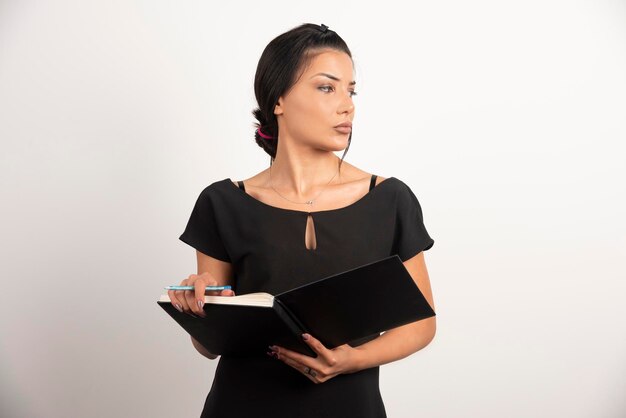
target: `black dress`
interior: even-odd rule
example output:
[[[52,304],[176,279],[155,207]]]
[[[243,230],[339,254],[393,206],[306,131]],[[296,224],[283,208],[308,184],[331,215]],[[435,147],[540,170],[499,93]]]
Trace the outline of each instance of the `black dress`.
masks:
[[[233,290],[238,294],[265,292],[276,294],[314,280],[395,254],[404,261],[435,244],[424,226],[421,207],[415,195],[405,183],[392,176],[375,185],[376,176],[372,175],[369,193],[357,201],[343,208],[310,212],[279,208],[266,204],[246,193],[241,181],[238,188],[229,178],[212,183],[200,193],[185,230],[179,239],[207,255],[231,263],[234,271]],[[379,366],[353,373],[339,375],[323,383],[316,384],[286,364],[263,353],[257,356],[243,357],[221,356],[202,413],[201,418],[275,417],[304,418],[338,417],[380,418],[386,416],[379,389]],[[313,250],[306,248],[304,240],[308,215],[313,218],[317,247]],[[375,335],[349,344],[355,347],[379,336]]]

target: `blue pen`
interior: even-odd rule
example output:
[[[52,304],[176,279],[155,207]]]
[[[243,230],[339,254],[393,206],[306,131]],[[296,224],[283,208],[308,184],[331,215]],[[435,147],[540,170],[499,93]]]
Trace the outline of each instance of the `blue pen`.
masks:
[[[206,292],[207,291],[213,291],[228,290],[232,289],[230,285],[227,285],[223,286],[209,286],[205,287]],[[164,288],[167,290],[195,290],[194,286],[168,286]]]

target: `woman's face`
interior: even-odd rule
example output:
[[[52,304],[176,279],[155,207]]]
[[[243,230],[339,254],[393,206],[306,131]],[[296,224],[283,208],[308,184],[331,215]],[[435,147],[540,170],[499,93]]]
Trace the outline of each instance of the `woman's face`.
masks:
[[[325,150],[339,151],[346,148],[351,129],[336,129],[337,125],[347,122],[352,122],[354,115],[354,106],[352,97],[355,90],[352,60],[346,53],[334,50],[326,50],[314,57],[299,79],[285,95],[279,99],[274,111],[277,116],[279,131],[279,140],[287,138],[298,143]]]

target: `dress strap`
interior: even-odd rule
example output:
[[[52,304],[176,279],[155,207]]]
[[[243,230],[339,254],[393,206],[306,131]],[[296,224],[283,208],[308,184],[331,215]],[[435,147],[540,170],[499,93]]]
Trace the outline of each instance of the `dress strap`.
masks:
[[[245,187],[243,181],[237,181],[238,184],[240,189],[244,191],[245,191]]]
[[[377,175],[373,174],[372,175],[370,183],[370,187],[369,190],[371,191],[374,187],[376,183],[376,181]]]

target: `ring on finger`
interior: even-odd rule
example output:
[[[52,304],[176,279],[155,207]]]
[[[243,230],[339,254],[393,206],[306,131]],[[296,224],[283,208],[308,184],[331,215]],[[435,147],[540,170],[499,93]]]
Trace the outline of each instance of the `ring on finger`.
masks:
[[[316,377],[317,375],[317,373],[309,367],[307,365],[304,370],[304,373],[307,374],[311,375],[312,377]]]

